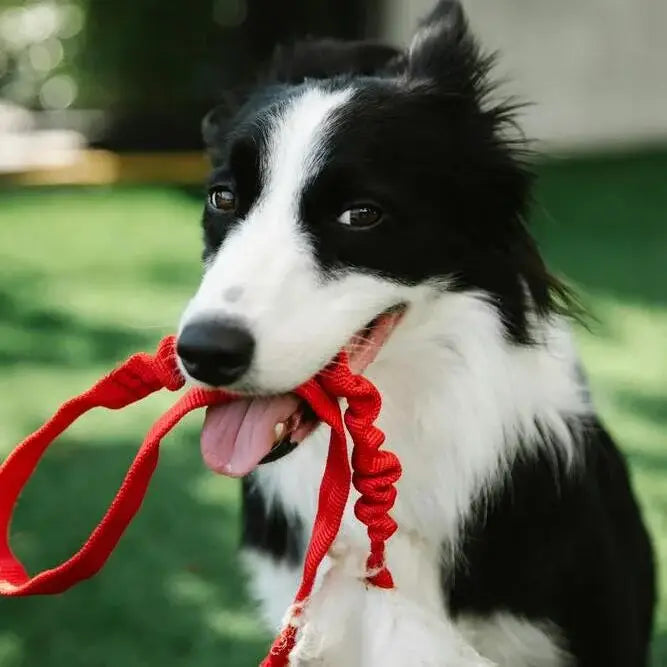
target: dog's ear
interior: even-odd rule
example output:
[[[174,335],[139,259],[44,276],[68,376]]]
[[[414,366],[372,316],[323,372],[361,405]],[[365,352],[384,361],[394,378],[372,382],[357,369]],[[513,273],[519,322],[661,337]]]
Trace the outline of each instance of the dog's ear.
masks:
[[[216,107],[208,112],[203,119],[201,125],[202,138],[207,149],[213,147],[224,136],[225,128],[227,124],[228,112],[226,105],[222,105]]]
[[[214,165],[220,162],[221,156],[221,149],[228,124],[229,112],[226,103],[210,110],[202,120],[201,129],[204,145],[211,161]]]
[[[227,91],[219,104],[205,115],[201,124],[201,132],[205,148],[211,161],[214,165],[220,162],[222,148],[224,144],[231,120],[243,103],[243,91]]]
[[[400,52],[395,48],[373,41],[344,41],[332,39],[308,39],[289,46],[280,46],[276,49],[269,71],[269,80],[281,83],[298,84],[307,79],[324,79],[346,74],[355,75],[376,75],[391,67],[392,62],[400,57]]]
[[[408,49],[406,66],[408,75],[415,78],[423,78],[452,85],[463,84],[468,80],[472,70],[479,64],[478,50],[469,29],[467,20],[463,8],[458,0],[440,0],[432,11],[421,21]]]

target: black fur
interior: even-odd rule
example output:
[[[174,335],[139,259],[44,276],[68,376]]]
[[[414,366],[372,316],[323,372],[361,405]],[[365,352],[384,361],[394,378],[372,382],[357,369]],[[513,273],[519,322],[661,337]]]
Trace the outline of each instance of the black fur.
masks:
[[[563,634],[564,645],[578,660],[577,667],[639,667],[647,664],[655,592],[651,547],[629,484],[625,463],[604,428],[594,420],[574,427],[585,430],[582,445],[585,461],[583,469],[573,473],[564,462],[556,460],[544,452],[537,457],[516,461],[503,486],[488,500],[480,501],[476,517],[467,527],[454,574],[447,576],[443,583],[451,613],[483,616],[501,610],[539,622],[555,623]]]
[[[251,478],[243,478],[242,483],[242,530],[241,543],[242,547],[256,550],[272,556],[275,560],[297,565],[303,556],[304,550],[303,530],[296,519],[292,517],[288,520],[278,502],[273,502],[269,509],[259,486],[255,484]]]
[[[328,269],[351,266],[381,273],[414,284],[435,276],[449,277],[457,289],[481,288],[495,298],[510,336],[517,341],[528,342],[526,287],[539,311],[549,311],[553,306],[550,279],[522,219],[528,199],[531,178],[509,146],[500,141],[496,132],[502,120],[497,109],[486,112],[468,98],[445,92],[431,83],[416,84],[407,89],[395,80],[369,80],[338,116],[338,127],[328,146],[329,154],[324,167],[304,194],[303,220],[307,222],[322,266]],[[352,235],[335,223],[335,215],[353,202],[375,202],[385,213],[385,221],[375,229]]]

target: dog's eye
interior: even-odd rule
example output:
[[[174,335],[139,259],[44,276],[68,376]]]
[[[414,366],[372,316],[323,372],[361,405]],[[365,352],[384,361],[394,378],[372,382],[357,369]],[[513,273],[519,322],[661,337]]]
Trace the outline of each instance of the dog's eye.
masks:
[[[337,221],[341,224],[356,228],[367,228],[377,224],[383,219],[383,212],[377,207],[370,205],[358,205],[346,210],[338,216]]]
[[[237,208],[237,199],[235,194],[229,187],[215,187],[210,190],[208,197],[208,203],[211,209],[224,213],[231,213]]]

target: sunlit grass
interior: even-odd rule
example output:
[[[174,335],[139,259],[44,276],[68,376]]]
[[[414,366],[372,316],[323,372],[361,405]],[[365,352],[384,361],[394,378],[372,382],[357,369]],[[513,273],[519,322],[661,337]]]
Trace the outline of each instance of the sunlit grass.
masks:
[[[143,188],[1,192],[0,214],[0,456],[35,427],[66,397],[83,389],[102,372],[137,349],[152,349],[161,336],[174,330],[179,313],[198,280],[200,199],[178,190]],[[143,509],[100,576],[57,598],[0,601],[0,667],[145,667],[154,665],[246,667],[257,663],[267,642],[245,597],[235,555],[238,531],[237,484],[208,474],[201,464],[197,443],[198,416],[194,416],[164,443],[159,469]],[[667,158],[650,157],[613,163],[572,163],[544,168],[537,228],[549,259],[572,278],[598,320],[577,335],[603,417],[629,457],[636,486],[662,562],[667,563],[667,470],[664,345],[667,323],[664,271],[666,194],[658,186],[667,168]],[[102,514],[148,425],[174,398],[161,395],[124,412],[96,414],[85,420],[50,454],[21,503],[15,522],[14,545],[33,568],[48,566],[73,551]],[[667,664],[667,608],[661,604],[657,626],[656,665]]]

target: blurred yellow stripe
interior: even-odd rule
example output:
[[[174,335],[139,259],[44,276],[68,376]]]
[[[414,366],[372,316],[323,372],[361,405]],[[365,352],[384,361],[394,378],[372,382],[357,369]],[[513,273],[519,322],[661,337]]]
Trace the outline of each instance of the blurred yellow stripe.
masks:
[[[79,185],[142,184],[154,183],[186,185],[201,184],[205,181],[209,168],[209,163],[204,153],[196,152],[150,153],[117,153],[101,150],[85,150],[77,153],[74,159],[68,164],[55,167],[31,169],[25,171],[0,175],[1,182],[22,186]]]

